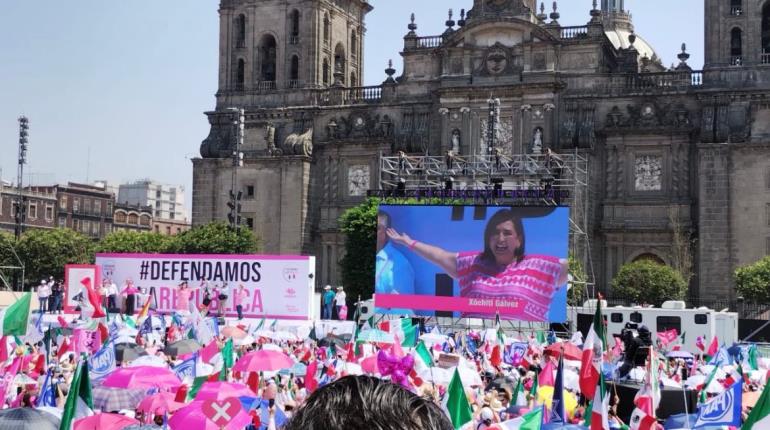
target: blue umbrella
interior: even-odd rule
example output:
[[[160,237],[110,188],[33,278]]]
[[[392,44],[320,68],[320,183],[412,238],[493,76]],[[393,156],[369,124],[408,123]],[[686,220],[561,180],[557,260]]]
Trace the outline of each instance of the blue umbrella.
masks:
[[[260,422],[261,424],[258,430],[266,430],[269,423],[269,401],[260,398],[248,397],[240,397],[239,399],[244,409],[247,411],[254,409],[259,409],[260,417]],[[279,408],[276,407],[274,416],[276,425],[279,428],[285,424],[288,419],[284,412]]]
[[[541,425],[541,430],[585,430],[588,428],[583,426],[571,424],[551,423],[547,423]]]
[[[669,352],[666,356],[668,358],[673,358],[692,359],[694,355],[686,351],[681,350],[679,351],[673,351]]]
[[[669,416],[664,423],[664,429],[668,430],[671,429],[682,429],[693,428],[697,420],[697,414],[686,414],[682,413]]]

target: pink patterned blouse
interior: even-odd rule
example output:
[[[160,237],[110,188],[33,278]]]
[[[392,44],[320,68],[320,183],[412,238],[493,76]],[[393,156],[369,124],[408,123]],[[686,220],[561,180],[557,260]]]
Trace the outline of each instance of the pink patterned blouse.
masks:
[[[553,296],[560,286],[556,285],[562,272],[562,265],[557,257],[538,255],[526,255],[520,262],[502,266],[482,260],[480,252],[459,252],[457,259],[457,270],[461,297],[485,299],[500,299],[510,301],[516,300],[522,303],[520,318],[527,321],[547,321],[549,309]],[[463,317],[473,317],[478,315],[463,314]]]

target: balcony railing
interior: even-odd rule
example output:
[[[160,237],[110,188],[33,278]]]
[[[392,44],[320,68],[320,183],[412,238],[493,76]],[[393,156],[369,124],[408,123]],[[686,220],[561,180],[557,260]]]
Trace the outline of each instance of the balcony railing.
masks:
[[[377,102],[381,100],[382,96],[382,86],[367,86],[365,87],[354,87],[348,89],[348,102],[353,103],[368,103]]]
[[[436,48],[442,45],[443,40],[443,36],[439,35],[440,36],[431,36],[421,37],[417,38],[417,48]]]
[[[741,6],[732,6],[731,9],[730,14],[733,16],[742,16],[743,14],[743,7]]]
[[[242,49],[246,47],[246,43],[245,40],[237,40],[235,44],[235,48],[238,49]]]
[[[741,55],[735,55],[730,57],[730,65],[735,66],[742,66],[743,64],[743,56]]]
[[[588,36],[588,26],[572,26],[570,27],[562,27],[561,30],[560,37],[563,39],[570,39],[583,38]]]
[[[257,83],[257,88],[255,88],[259,91],[271,91],[276,89],[276,82],[274,81],[261,81]]]
[[[298,80],[289,80],[288,83],[288,88],[293,89],[300,88],[301,86],[301,82]]]

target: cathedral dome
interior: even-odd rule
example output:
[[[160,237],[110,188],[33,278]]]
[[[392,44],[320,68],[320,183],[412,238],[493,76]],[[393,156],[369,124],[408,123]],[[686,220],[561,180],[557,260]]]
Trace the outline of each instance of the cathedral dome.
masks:
[[[616,49],[626,49],[630,47],[629,35],[633,34],[637,37],[634,43],[634,48],[638,51],[640,59],[646,57],[650,59],[654,62],[659,62],[660,58],[657,54],[652,46],[642,37],[628,29],[613,28],[605,30],[605,34]]]

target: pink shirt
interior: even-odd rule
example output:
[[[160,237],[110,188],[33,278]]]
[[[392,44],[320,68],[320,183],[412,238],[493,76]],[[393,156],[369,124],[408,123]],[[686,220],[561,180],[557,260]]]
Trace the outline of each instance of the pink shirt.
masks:
[[[247,296],[247,292],[245,288],[242,291],[240,288],[236,288],[233,293],[233,306],[238,307],[236,306],[242,305],[242,303],[243,299]]]
[[[549,309],[553,296],[559,287],[557,283],[562,271],[562,265],[557,257],[538,255],[526,255],[520,262],[502,266],[482,260],[480,252],[459,252],[457,259],[457,270],[461,297],[493,299],[516,300],[522,303],[523,307],[521,313],[522,320],[531,321],[547,321]],[[463,313],[463,317],[472,316]]]
[[[180,288],[177,292],[178,296],[177,305],[177,310],[181,311],[185,311],[189,310],[189,302],[192,292],[192,290],[188,288]]]

